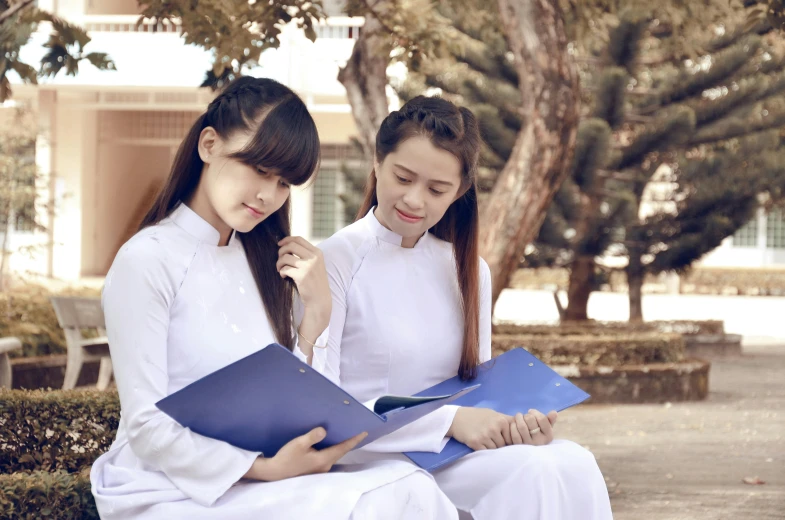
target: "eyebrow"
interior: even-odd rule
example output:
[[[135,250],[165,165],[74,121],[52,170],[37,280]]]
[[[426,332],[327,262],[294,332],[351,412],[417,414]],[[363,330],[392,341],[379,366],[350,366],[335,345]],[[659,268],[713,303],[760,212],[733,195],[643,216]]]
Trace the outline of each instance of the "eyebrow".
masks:
[[[410,174],[416,176],[420,176],[416,172],[400,164],[396,163],[392,166],[401,169]],[[430,182],[432,182],[435,184],[439,184],[452,187],[451,186],[455,185],[452,182],[439,180],[434,180]]]

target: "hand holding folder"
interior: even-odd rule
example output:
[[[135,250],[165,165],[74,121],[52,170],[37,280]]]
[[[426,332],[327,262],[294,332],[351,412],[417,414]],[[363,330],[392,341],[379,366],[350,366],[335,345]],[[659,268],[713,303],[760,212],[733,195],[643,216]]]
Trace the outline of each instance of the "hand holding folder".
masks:
[[[493,409],[497,412],[512,416],[519,412],[526,414],[529,409],[536,409],[546,413],[551,410],[561,411],[589,399],[589,394],[585,392],[547,366],[529,352],[521,348],[515,348],[479,366],[477,379],[467,382],[461,381],[457,376],[424,390],[416,395],[430,395],[442,393],[453,393],[470,385],[481,385],[476,391],[455,400],[454,405]],[[472,452],[471,448],[452,438],[440,453],[408,452],[404,454],[419,466],[429,471],[433,471]]]
[[[321,426],[328,432],[325,439],[314,447],[318,449],[337,444],[362,432],[369,433],[359,447],[380,438],[471,392],[478,385],[468,385],[449,394],[412,397],[385,396],[377,400],[373,412],[279,344],[272,344],[193,383],[159,401],[156,406],[184,426],[199,434],[224,441],[246,450],[262,452],[266,457],[272,457],[289,441]]]

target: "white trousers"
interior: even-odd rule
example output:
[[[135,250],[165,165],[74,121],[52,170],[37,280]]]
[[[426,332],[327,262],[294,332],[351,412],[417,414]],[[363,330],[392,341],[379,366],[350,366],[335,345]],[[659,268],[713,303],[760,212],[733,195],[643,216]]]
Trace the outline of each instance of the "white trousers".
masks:
[[[399,480],[363,494],[358,501],[349,520],[458,520],[458,513],[455,507],[449,499],[440,489],[432,477],[426,473],[418,471]]]
[[[592,453],[572,441],[556,440],[545,446],[516,445],[494,450],[485,450],[472,453],[450,465],[434,472],[433,476],[441,489],[458,509],[469,513],[476,520],[610,520],[612,516],[607,488],[603,477]]]

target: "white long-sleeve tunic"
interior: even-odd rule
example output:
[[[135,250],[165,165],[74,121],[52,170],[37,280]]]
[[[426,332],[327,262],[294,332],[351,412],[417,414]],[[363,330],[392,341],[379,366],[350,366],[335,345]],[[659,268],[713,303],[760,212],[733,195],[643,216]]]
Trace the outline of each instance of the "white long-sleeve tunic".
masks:
[[[413,473],[413,468],[401,463],[377,465],[373,468],[347,467],[344,472],[310,476],[269,483],[239,481],[259,455],[192,432],[156,408],[155,402],[195,381],[276,341],[239,239],[233,236],[226,247],[218,247],[219,232],[182,203],[169,218],[136,234],[119,252],[106,279],[103,301],[108,338],[121,405],[121,419],[116,439],[109,451],[96,460],[91,473],[92,489],[101,518],[327,518],[345,520],[362,494]],[[316,348],[312,365],[323,371],[327,350]],[[324,346],[328,335],[326,330],[316,343]],[[306,359],[298,347],[294,354]]]
[[[366,217],[345,228],[320,244],[324,254],[333,296],[333,307],[324,373],[359,400],[368,401],[386,394],[411,395],[456,375],[460,364],[464,320],[452,246],[427,232],[413,248],[401,248],[402,237],[382,226],[371,211]],[[364,448],[365,452],[440,451],[446,442],[446,436],[458,407],[446,406],[435,412]],[[490,272],[486,263],[481,259],[479,341],[481,363],[491,358],[491,293]],[[349,454],[346,460],[359,460],[361,454]]]
[[[324,253],[333,299],[325,373],[358,399],[371,400],[388,393],[408,395],[416,393],[457,374],[461,356],[464,320],[452,246],[426,232],[412,249],[401,247],[402,237],[382,226],[371,211],[367,216],[335,234],[320,245]],[[557,440],[546,446],[517,445],[472,453],[432,474],[438,485],[457,508],[471,513],[474,520],[608,520],[612,516],[605,482],[591,452],[572,442]],[[356,462],[402,460],[404,451],[440,451],[457,409],[450,405],[348,455],[343,460]],[[479,345],[481,362],[491,358],[491,279],[487,264],[481,260],[480,277]]]

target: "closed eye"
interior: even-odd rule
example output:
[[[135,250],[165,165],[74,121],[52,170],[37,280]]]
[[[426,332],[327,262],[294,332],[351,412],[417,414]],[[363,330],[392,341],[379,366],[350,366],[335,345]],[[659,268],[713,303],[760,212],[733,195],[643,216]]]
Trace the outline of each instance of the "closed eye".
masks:
[[[408,184],[411,182],[410,180],[400,176],[396,175],[397,180],[401,183],[404,184]]]
[[[438,196],[438,195],[442,195],[447,192],[438,190],[434,188],[430,188],[430,191],[434,194]]]

